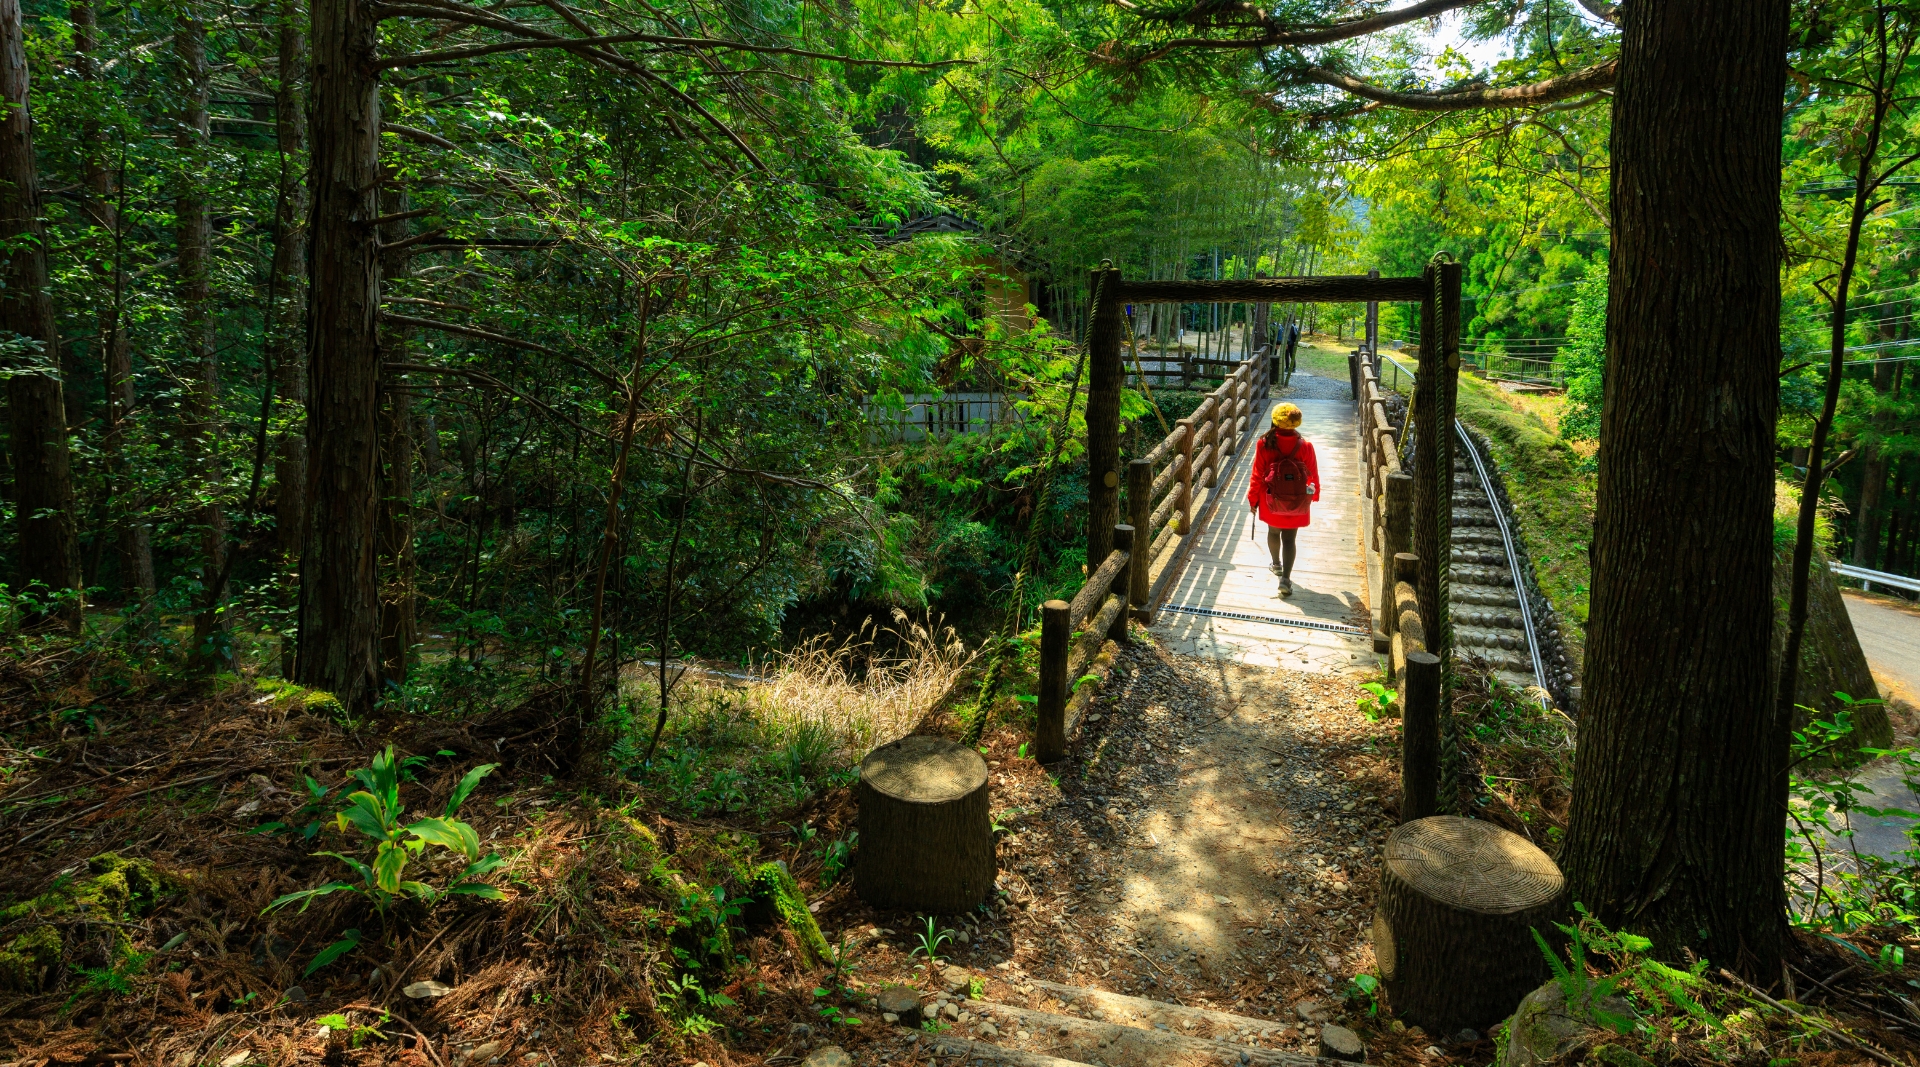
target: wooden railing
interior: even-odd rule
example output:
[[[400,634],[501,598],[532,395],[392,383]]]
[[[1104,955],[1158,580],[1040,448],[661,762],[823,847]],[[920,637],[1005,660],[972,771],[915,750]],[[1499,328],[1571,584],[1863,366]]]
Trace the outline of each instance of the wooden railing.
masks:
[[[1390,653],[1390,675],[1398,678],[1404,670],[1406,652],[1426,650],[1415,591],[1417,559],[1412,554],[1413,475],[1403,469],[1399,436],[1389,418],[1386,390],[1381,386],[1379,356],[1364,344],[1353,358],[1355,373],[1355,400],[1365,481],[1364,489],[1367,547],[1371,560],[1369,580],[1378,582],[1368,598],[1374,602],[1374,639],[1376,652]]]
[[[1192,536],[1218,501],[1219,478],[1246,443],[1256,400],[1265,397],[1278,369],[1272,349],[1264,348],[1242,363],[1167,437],[1122,472],[1119,454],[1119,402],[1128,371],[1123,355],[1127,333],[1123,309],[1127,304],[1237,302],[1256,304],[1353,302],[1371,304],[1421,302],[1424,345],[1453,357],[1457,353],[1459,266],[1436,259],[1420,277],[1350,276],[1208,281],[1128,281],[1110,264],[1091,272],[1086,423],[1088,472],[1087,537],[1088,580],[1070,601],[1048,601],[1042,608],[1039,716],[1034,755],[1043,762],[1064,756],[1068,736],[1108,673],[1133,617],[1149,622],[1192,547]],[[1412,502],[1390,511],[1388,501],[1405,498],[1394,440],[1369,431],[1367,445],[1369,492],[1377,494],[1382,524],[1374,550],[1398,551],[1414,544],[1446,545],[1446,495],[1438,480],[1412,494]],[[1445,572],[1430,568],[1415,585],[1422,606],[1444,602],[1444,589],[1427,588]],[[1447,456],[1422,438],[1421,471],[1443,471]],[[1450,414],[1451,391],[1421,410]],[[1372,599],[1390,602],[1393,589],[1384,576]],[[1444,659],[1445,621],[1441,615],[1436,648]],[[1369,336],[1377,336],[1375,313],[1369,312]],[[1355,367],[1354,395],[1364,393]],[[1373,395],[1379,395],[1377,367],[1373,373]],[[1128,509],[1119,509],[1124,484]]]
[[[1128,620],[1150,621],[1192,547],[1198,490],[1211,490],[1204,504],[1216,500],[1223,472],[1247,443],[1256,402],[1265,396],[1272,379],[1272,352],[1266,347],[1235,365],[1231,374],[1145,456],[1129,461],[1126,474],[1127,522],[1112,527],[1112,549],[1070,601],[1052,600],[1042,605],[1036,758],[1046,762],[1064,756],[1068,733],[1109,671],[1117,648],[1128,643]]]

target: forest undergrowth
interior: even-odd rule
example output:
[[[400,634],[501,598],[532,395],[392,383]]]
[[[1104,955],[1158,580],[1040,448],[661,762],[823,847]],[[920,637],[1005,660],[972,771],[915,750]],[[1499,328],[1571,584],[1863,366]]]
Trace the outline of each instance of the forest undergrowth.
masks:
[[[527,731],[525,704],[485,712],[348,717],[329,696],[265,678],[188,679],[131,663],[108,646],[18,635],[0,670],[0,703],[16,711],[0,729],[9,856],[0,890],[0,1042],[19,1063],[277,1064],[325,1056],[327,1063],[656,1062],[770,1050],[798,1019],[819,1019],[815,988],[837,959],[807,907],[845,874],[855,844],[848,769],[867,748],[909,732],[959,681],[971,658],[952,631],[903,621],[880,656],[874,642],[810,643],[744,671],[689,669],[678,678],[662,725],[645,680],[629,672],[625,710],[602,723],[605,744],[588,766],[562,774],[565,745],[550,731]],[[663,727],[656,758],[641,765],[656,724]]]

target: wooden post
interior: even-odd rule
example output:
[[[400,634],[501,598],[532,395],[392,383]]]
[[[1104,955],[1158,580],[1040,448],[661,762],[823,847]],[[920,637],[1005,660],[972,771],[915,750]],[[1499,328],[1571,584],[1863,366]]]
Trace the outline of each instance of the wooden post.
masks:
[[[1106,268],[1091,272],[1091,317],[1088,338],[1089,384],[1086,413],[1089,490],[1086,535],[1086,562],[1090,570],[1106,558],[1111,549],[1111,529],[1118,520],[1119,474],[1119,406],[1124,372],[1121,355],[1125,324],[1117,291],[1121,278],[1118,269]]]
[[[1358,353],[1350,353],[1348,358],[1350,397],[1358,410],[1363,393],[1360,382],[1361,378]]]
[[[1385,477],[1384,509],[1381,552],[1383,578],[1379,601],[1387,607],[1387,613],[1392,616],[1392,589],[1396,581],[1402,580],[1397,575],[1399,554],[1408,552],[1410,546],[1406,541],[1407,513],[1411,506],[1413,477],[1403,472],[1396,472]],[[1383,628],[1389,639],[1395,630],[1395,620],[1390,617]]]
[[[1373,354],[1375,367],[1380,368],[1378,331],[1379,317],[1379,305],[1377,301],[1370,301],[1366,303],[1365,322],[1365,341],[1368,351]],[[1368,278],[1376,279],[1380,276],[1378,269],[1369,269]]]
[[[1041,649],[1035,744],[1035,760],[1042,762],[1057,760],[1065,755],[1065,710],[1068,694],[1067,673],[1070,635],[1070,604],[1058,599],[1045,602],[1041,607]]]
[[[1129,552],[1129,559],[1114,578],[1110,587],[1110,595],[1120,598],[1124,607],[1117,614],[1107,636],[1119,645],[1124,646],[1130,643],[1129,623],[1131,614],[1124,606],[1130,599],[1133,586],[1131,575],[1137,570],[1143,572],[1147,570],[1133,552],[1136,541],[1136,527],[1130,524],[1116,524],[1112,530],[1113,550]],[[1147,539],[1141,537],[1140,542],[1145,549]]]
[[[1148,599],[1149,595],[1151,560],[1144,557],[1151,549],[1155,531],[1150,528],[1153,508],[1152,487],[1154,476],[1151,462],[1145,459],[1134,459],[1128,465],[1129,524],[1138,534],[1141,556],[1130,565],[1129,571],[1131,578],[1128,600],[1134,614],[1144,623],[1150,622]]]
[[[1401,819],[1402,823],[1436,814],[1438,797],[1440,660],[1430,652],[1418,651],[1407,653],[1403,683],[1402,762],[1402,788]]]
[[[1430,263],[1425,272],[1425,297],[1422,303],[1419,365],[1413,414],[1415,423],[1414,505],[1412,551],[1425,559],[1439,562],[1425,570],[1414,584],[1419,596],[1423,626],[1433,652],[1444,656],[1439,640],[1439,619],[1444,607],[1442,586],[1450,553],[1445,542],[1451,516],[1451,413],[1443,398],[1445,360],[1440,348],[1439,263]]]
[[[1177,421],[1180,435],[1179,453],[1183,461],[1178,478],[1178,533],[1184,538],[1192,530],[1192,497],[1194,442],[1197,432],[1193,419],[1189,417]]]
[[[1434,564],[1428,569],[1436,573],[1436,603],[1439,609],[1428,637],[1429,648],[1445,662],[1450,662],[1453,642],[1448,593],[1452,537],[1452,459],[1454,450],[1458,379],[1461,362],[1459,347],[1463,266],[1459,262],[1448,261],[1438,264],[1439,338],[1442,357],[1439,394],[1442,406],[1439,437],[1444,449],[1436,488],[1440,505],[1436,512],[1436,544],[1423,556]]]

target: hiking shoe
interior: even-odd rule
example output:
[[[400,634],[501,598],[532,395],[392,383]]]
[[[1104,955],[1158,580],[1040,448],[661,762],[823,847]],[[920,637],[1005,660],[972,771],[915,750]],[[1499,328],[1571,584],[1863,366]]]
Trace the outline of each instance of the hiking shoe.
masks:
[[[1293,587],[1289,578],[1283,575],[1281,578],[1279,588],[1281,596],[1285,597],[1291,595],[1293,591]]]
[[[1270,565],[1270,571],[1277,575],[1283,574],[1283,568],[1282,564],[1275,562]]]

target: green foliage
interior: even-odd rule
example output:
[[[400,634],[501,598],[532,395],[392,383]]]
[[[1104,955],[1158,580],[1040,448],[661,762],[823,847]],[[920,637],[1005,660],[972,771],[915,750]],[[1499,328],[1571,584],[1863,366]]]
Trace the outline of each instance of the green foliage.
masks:
[[[925,917],[925,930],[915,934],[918,944],[910,951],[910,956],[924,956],[930,964],[937,962],[942,958],[940,950],[944,944],[951,940],[952,931],[940,929],[935,917]]]
[[[818,853],[821,864],[821,880],[823,885],[832,885],[850,865],[853,857],[853,852],[858,839],[858,830],[848,832],[846,836],[824,844]]]
[[[0,924],[27,923],[27,929],[0,945],[0,989],[35,993],[46,975],[61,962],[70,948],[63,933],[65,917],[78,913],[109,926],[112,933],[109,973],[135,955],[125,930],[127,921],[149,912],[177,883],[148,860],[128,859],[110,851],[90,858],[81,872],[63,874],[42,894],[0,908]]]
[[[1822,757],[1857,748],[1852,708],[1879,701],[1856,701],[1844,693],[1833,694],[1841,707],[1830,716],[1802,706],[1810,721],[1793,735],[1786,854],[1790,875],[1790,915],[1796,926],[1815,931],[1859,932],[1883,927],[1908,937],[1920,932],[1920,845],[1914,845],[1894,860],[1861,851],[1855,846],[1854,817],[1908,819],[1908,837],[1913,838],[1920,812],[1863,803],[1874,791],[1861,776],[1866,763],[1848,761],[1836,767]],[[1909,746],[1893,749],[1861,748],[1860,755],[1867,761],[1887,760],[1910,786],[1920,783],[1920,753]]]
[[[1358,710],[1371,722],[1377,722],[1393,715],[1393,706],[1399,696],[1396,692],[1379,683],[1368,682],[1360,684],[1363,694],[1356,702]]]
[[[1568,343],[1561,353],[1566,379],[1566,407],[1560,416],[1560,433],[1569,440],[1597,440],[1599,436],[1601,405],[1604,394],[1604,367],[1606,351],[1608,267],[1604,261],[1592,263],[1577,289],[1567,325]]]
[[[352,1022],[348,1014],[340,1013],[330,1013],[312,1020],[325,1031],[329,1030],[347,1033],[349,1047],[356,1049],[371,1041],[384,1041],[389,1036],[376,1027],[391,1020],[384,1012],[374,1026],[364,1026]]]
[[[267,907],[268,913],[298,902],[304,912],[316,898],[344,890],[361,894],[386,919],[395,905],[409,898],[430,905],[455,895],[499,899],[504,895],[483,878],[505,862],[496,854],[481,855],[479,838],[472,826],[453,816],[482,778],[498,766],[490,763],[470,770],[457,784],[442,815],[401,822],[405,808],[400,799],[401,769],[391,744],[367,767],[352,774],[362,788],[345,796],[346,807],[335,814],[335,828],[343,834],[352,830],[373,843],[374,851],[368,861],[334,851],[315,853],[337,859],[359,877],[359,882],[337,881],[280,896]],[[407,866],[430,845],[465,860],[465,865],[440,888],[404,876]]]

